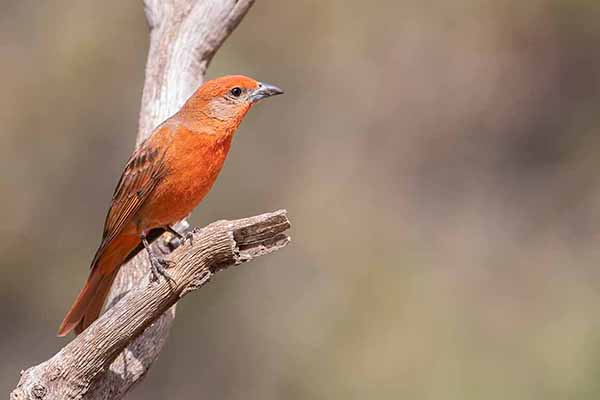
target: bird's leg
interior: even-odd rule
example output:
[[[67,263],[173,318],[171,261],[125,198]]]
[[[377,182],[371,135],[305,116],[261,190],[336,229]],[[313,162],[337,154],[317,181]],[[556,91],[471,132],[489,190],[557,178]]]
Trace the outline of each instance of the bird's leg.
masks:
[[[168,232],[172,234],[174,237],[169,242],[169,244],[175,248],[176,248],[185,243],[185,237],[171,226],[167,225],[164,229]]]
[[[141,233],[141,239],[144,246],[148,254],[150,261],[150,265],[152,276],[151,281],[159,281],[159,275],[164,277],[169,283],[174,282],[174,281],[169,275],[166,270],[166,268],[173,266],[173,262],[157,256],[151,249],[146,236],[146,232]]]
[[[193,244],[193,232],[188,231],[184,234],[182,234],[177,231],[171,226],[167,225],[165,229],[171,233],[178,238],[181,242],[183,245],[188,239],[190,242],[190,244]]]
[[[171,226],[169,225],[167,225],[165,229],[169,232],[171,233],[180,240],[182,241],[185,239],[184,235],[180,233]]]

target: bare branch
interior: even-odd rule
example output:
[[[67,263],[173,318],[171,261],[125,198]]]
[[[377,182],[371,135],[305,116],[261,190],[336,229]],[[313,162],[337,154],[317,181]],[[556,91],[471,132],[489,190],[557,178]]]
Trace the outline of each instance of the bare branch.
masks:
[[[108,300],[109,311],[91,328],[46,362],[30,369],[23,375],[18,387],[11,395],[12,399],[72,398],[70,396],[81,396],[86,399],[119,399],[145,376],[146,372],[164,346],[175,314],[175,302],[163,300],[145,305],[143,309],[148,314],[132,311],[137,310],[134,306],[124,309],[123,297],[134,302],[147,290],[148,262],[145,257],[135,257],[121,268]],[[150,44],[137,138],[138,144],[146,138],[156,126],[175,112],[201,83],[212,57],[250,8],[255,0],[144,0],[144,7],[150,30]],[[287,242],[287,237],[274,235],[270,244],[264,243],[258,247],[240,242],[238,259],[243,260],[276,249]],[[116,329],[106,320],[117,315],[124,321],[132,318],[116,335],[102,336],[104,329]],[[196,278],[197,285],[203,282],[199,274]],[[164,288],[155,287],[156,292],[163,293]],[[66,385],[60,389],[58,381]],[[186,282],[178,280],[178,286]],[[65,368],[74,365],[78,368]],[[186,289],[179,288],[183,294]],[[184,228],[188,224],[182,221]],[[124,329],[130,329],[126,335]]]
[[[192,238],[174,251],[170,257],[174,264],[168,271],[173,281],[162,280],[150,283],[148,273],[139,287],[133,288],[120,300],[87,329],[49,360],[29,369],[23,373],[19,385],[11,394],[11,400],[56,399],[117,399],[122,397],[127,388],[122,385],[112,386],[112,390],[107,390],[104,382],[107,369],[125,347],[182,297],[206,283],[216,271],[232,265],[237,265],[282,248],[289,242],[289,237],[284,233],[290,226],[285,210],[238,220],[216,222],[194,233]],[[146,253],[141,253],[135,258],[147,258]]]
[[[149,51],[139,124],[138,143],[147,137],[157,125],[176,112],[193,92],[202,82],[207,68],[213,56],[227,37],[235,29],[255,0],[145,0],[146,16],[151,30]]]

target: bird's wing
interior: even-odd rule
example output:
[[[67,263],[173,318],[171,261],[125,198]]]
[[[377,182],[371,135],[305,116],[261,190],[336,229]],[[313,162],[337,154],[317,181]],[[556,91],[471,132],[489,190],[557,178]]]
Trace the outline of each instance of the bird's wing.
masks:
[[[128,161],[114,192],[110,208],[105,221],[102,243],[92,263],[93,268],[105,248],[122,230],[127,223],[131,222],[137,212],[147,199],[166,172],[164,158],[170,139],[157,145],[156,141],[151,137],[140,145]]]

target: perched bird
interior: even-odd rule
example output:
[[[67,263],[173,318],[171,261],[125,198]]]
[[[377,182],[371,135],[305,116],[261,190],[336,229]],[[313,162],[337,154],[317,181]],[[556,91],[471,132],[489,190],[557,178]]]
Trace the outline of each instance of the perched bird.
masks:
[[[150,256],[153,279],[158,279],[158,274],[165,275],[166,262],[155,255],[149,247],[147,236],[152,229],[163,228],[176,234],[171,226],[190,214],[211,189],[222,167],[229,150],[233,136],[247,112],[258,101],[267,97],[284,93],[280,89],[244,76],[226,76],[206,82],[190,97],[178,112],[158,126],[152,134],[137,148],[128,161],[115,190],[105,222],[102,240],[91,265],[91,271],[86,283],[60,325],[58,335],[63,336],[74,330],[78,335],[98,317],[119,268],[130,254],[141,242]]]

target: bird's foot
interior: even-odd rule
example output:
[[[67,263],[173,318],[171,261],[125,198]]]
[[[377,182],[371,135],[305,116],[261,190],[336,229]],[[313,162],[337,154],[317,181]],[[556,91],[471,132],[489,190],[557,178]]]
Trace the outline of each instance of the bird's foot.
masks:
[[[150,268],[152,276],[151,277],[151,282],[158,282],[161,276],[170,284],[175,282],[173,278],[168,274],[167,269],[174,266],[174,262],[169,260],[163,259],[151,254],[150,257]]]
[[[186,232],[184,236],[184,243],[187,241],[189,241],[191,247],[193,245],[193,241],[194,233],[196,232],[195,228],[194,230]]]

